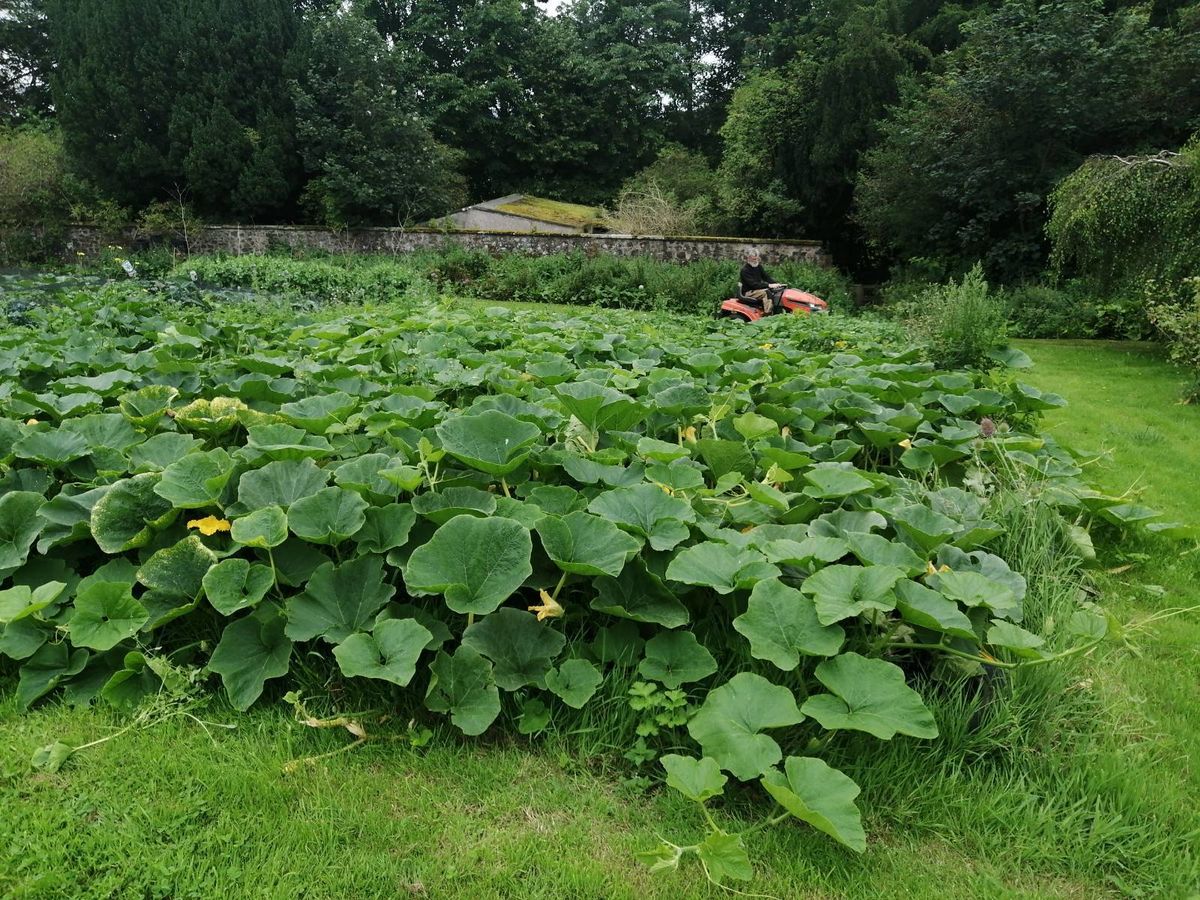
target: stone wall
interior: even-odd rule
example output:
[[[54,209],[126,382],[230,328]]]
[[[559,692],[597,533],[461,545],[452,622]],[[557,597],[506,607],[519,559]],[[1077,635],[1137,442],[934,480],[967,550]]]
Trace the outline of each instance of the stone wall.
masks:
[[[343,231],[291,226],[207,226],[189,239],[192,254],[224,253],[233,255],[262,254],[272,249],[293,248],[341,253],[401,254],[418,250],[439,249],[455,245],[492,254],[517,253],[536,256],[578,252],[588,255],[640,256],[675,262],[686,262],[698,259],[740,259],[748,244],[760,248],[766,263],[788,260],[830,265],[828,254],[819,242],[696,237],[663,237],[602,234],[539,234],[500,232],[449,232],[383,228],[367,228]],[[92,257],[112,243],[134,250],[150,243],[130,230],[119,236],[95,226],[79,225],[69,228],[66,257],[73,262],[78,251]]]

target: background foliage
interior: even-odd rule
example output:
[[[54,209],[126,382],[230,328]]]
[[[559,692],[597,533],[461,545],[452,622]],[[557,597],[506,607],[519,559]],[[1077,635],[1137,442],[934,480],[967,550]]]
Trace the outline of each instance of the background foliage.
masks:
[[[666,198],[687,215],[670,219],[706,231],[812,237],[829,242],[839,263],[872,278],[897,257],[934,256],[955,276],[981,260],[988,278],[1015,281],[1035,276],[1045,264],[1047,200],[1056,183],[1093,154],[1129,156],[1180,147],[1197,128],[1200,111],[1198,4],[1164,0],[1145,6],[1127,2],[996,0],[945,5],[911,0],[634,0],[571,0],[551,14],[523,0],[437,0],[428,3],[255,0],[249,3],[49,0],[19,0],[0,17],[0,121],[12,125],[40,118],[61,131],[69,171],[102,201],[134,213],[150,203],[183,195],[206,219],[271,221],[303,219],[337,224],[414,222],[472,201],[520,191],[588,203],[615,203],[621,195]]]

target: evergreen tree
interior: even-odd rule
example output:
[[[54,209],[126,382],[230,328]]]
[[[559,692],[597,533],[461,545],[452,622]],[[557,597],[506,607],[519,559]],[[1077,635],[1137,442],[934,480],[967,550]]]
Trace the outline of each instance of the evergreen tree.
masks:
[[[285,80],[285,66],[296,35],[295,14],[290,3],[279,0],[115,0],[49,0],[50,32],[57,64],[52,83],[66,150],[76,172],[124,205],[139,208],[174,191],[186,190],[199,211],[212,216],[248,217],[278,215],[292,204],[300,171],[292,147],[291,107]]]

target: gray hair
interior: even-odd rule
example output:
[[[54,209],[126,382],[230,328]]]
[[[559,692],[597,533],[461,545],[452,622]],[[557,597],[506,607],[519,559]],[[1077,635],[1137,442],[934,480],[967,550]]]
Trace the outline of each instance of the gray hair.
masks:
[[[761,255],[759,251],[756,247],[750,247],[746,249],[744,255],[744,259],[748,260],[753,257],[756,258],[761,258]]]

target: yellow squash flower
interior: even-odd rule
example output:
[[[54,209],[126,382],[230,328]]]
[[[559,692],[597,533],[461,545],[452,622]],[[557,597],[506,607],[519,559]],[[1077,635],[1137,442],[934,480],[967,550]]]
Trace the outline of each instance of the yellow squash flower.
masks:
[[[547,618],[555,618],[562,617],[564,613],[564,609],[544,588],[540,593],[541,604],[528,606],[528,610],[537,613],[537,620],[541,621]]]
[[[211,536],[219,532],[230,532],[231,524],[228,520],[221,518],[217,518],[211,515],[202,519],[195,519],[187,522],[187,530],[196,529],[206,536]]]
[[[902,448],[907,450],[912,448],[912,443],[911,439],[906,439],[899,442],[898,446]]]

